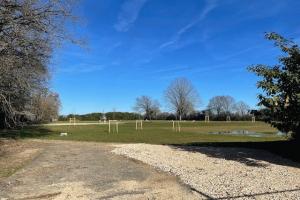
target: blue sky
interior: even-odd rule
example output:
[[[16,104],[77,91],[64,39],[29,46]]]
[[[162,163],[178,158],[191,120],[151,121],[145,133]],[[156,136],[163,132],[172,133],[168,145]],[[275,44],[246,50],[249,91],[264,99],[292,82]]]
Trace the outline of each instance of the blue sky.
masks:
[[[254,64],[275,64],[280,53],[271,42],[264,39],[264,32],[276,31],[286,37],[293,38],[299,45],[300,39],[300,1],[295,0],[164,0],[84,0],[76,7],[75,14],[82,18],[80,25],[74,26],[68,25],[68,31],[77,37],[83,37],[87,42],[86,48],[82,48],[69,44],[65,44],[55,52],[52,62],[53,77],[51,83],[51,88],[59,93],[62,101],[61,114],[73,113],[106,112],[114,110],[120,111],[131,111],[137,96],[148,95],[160,101],[163,111],[169,111],[164,102],[164,91],[174,78],[183,77],[190,79],[200,94],[201,102],[197,109],[205,108],[210,98],[216,95],[231,95],[237,100],[243,100],[252,107],[256,106],[258,90],[255,85],[258,78],[246,70],[247,66]]]

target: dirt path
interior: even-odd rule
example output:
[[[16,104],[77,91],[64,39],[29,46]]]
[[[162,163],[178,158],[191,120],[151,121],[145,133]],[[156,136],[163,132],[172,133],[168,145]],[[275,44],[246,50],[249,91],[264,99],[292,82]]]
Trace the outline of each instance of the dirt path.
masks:
[[[27,141],[35,152],[40,152],[32,161],[27,163],[24,167],[8,178],[0,179],[0,199],[64,199],[195,199],[199,198],[199,194],[196,193],[179,183],[177,179],[173,177],[155,170],[142,163],[111,153],[113,147],[107,144],[95,143],[51,141]]]

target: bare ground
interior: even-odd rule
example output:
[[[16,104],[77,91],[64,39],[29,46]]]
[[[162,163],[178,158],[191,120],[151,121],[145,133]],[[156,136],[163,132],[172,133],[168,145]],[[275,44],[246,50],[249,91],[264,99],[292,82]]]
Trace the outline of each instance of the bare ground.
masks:
[[[9,176],[22,167],[40,153],[39,151],[40,149],[36,144],[34,145],[27,142],[21,142],[14,140],[12,140],[0,139],[0,180],[4,178],[5,177]]]
[[[16,141],[11,140],[7,141],[0,141],[0,200],[7,199],[105,199],[273,199],[300,199],[300,165],[263,151],[238,148],[230,148],[175,146],[152,145],[146,144],[109,144],[86,142],[27,140]],[[169,173],[163,173],[152,168],[150,166]]]
[[[193,191],[178,181],[178,179],[167,174],[158,171],[140,162],[110,153],[114,149],[111,145],[99,143],[74,142],[52,141],[27,140],[28,141],[7,142],[1,143],[0,171],[5,171],[0,179],[0,199],[54,199],[58,200],[63,199],[198,199],[201,195]],[[16,173],[8,177],[3,177],[18,169]],[[13,168],[12,172],[7,173],[7,169]]]

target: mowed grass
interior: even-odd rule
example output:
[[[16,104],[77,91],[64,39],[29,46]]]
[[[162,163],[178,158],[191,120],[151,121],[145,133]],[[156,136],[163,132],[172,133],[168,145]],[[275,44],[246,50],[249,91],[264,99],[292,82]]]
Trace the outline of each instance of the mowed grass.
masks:
[[[116,133],[114,125],[112,125],[112,132],[108,133],[108,125],[80,125],[50,126],[28,127],[22,130],[20,134],[21,138],[32,138],[55,139],[64,140],[87,141],[123,143],[139,143],[162,144],[189,144],[203,142],[249,142],[272,141],[285,140],[285,138],[281,137],[276,134],[278,131],[267,124],[262,122],[212,122],[208,123],[200,122],[192,122],[188,121],[180,123],[181,127],[181,132],[176,132],[172,130],[172,122],[168,121],[161,121],[143,122],[143,130],[135,131],[135,121],[127,121],[119,124],[119,132]],[[246,135],[231,135],[226,133],[222,134],[211,134],[217,132],[240,131],[240,130],[251,131],[261,133],[261,137],[253,137]],[[69,136],[60,136],[60,132],[67,132]]]

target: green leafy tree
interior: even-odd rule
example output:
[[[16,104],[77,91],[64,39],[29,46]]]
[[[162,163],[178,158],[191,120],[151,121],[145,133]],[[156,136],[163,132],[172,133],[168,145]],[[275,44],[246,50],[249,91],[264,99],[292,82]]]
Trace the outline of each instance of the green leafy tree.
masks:
[[[249,67],[249,70],[263,78],[256,85],[263,90],[263,94],[258,94],[259,104],[269,110],[266,121],[278,129],[287,133],[291,133],[293,138],[299,141],[300,137],[300,65],[300,50],[298,45],[291,41],[286,39],[278,34],[273,32],[265,34],[266,39],[274,41],[276,47],[277,47],[285,54],[279,58],[279,63],[273,66],[262,65],[262,64]]]

